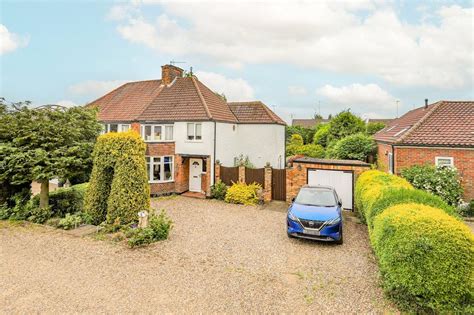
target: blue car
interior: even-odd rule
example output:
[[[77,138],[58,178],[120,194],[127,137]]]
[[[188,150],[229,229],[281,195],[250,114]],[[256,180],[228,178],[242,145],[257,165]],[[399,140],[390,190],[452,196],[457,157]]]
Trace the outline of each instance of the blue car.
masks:
[[[342,203],[333,187],[319,186],[310,186],[306,185],[301,188],[296,198],[294,198],[292,203],[288,210],[287,219],[287,233],[289,237],[294,237],[324,241],[332,241],[342,245],[343,241]]]

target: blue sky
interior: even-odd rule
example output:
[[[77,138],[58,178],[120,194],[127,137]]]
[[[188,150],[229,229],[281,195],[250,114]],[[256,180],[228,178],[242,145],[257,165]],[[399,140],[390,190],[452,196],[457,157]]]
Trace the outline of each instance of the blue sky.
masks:
[[[79,105],[89,102],[124,82],[160,78],[162,65],[172,60],[186,61],[181,67],[194,70],[200,80],[216,91],[225,93],[229,100],[262,100],[286,120],[309,117],[320,110],[324,116],[348,108],[365,117],[394,117],[396,113],[396,100],[400,100],[399,114],[422,104],[425,97],[434,102],[443,99],[474,99],[474,83],[473,10],[471,1],[414,1],[386,2],[365,0],[340,2],[272,1],[233,1],[219,2],[134,0],[129,2],[94,1],[2,1],[0,24],[0,95],[11,101],[29,100],[38,105],[48,103]]]

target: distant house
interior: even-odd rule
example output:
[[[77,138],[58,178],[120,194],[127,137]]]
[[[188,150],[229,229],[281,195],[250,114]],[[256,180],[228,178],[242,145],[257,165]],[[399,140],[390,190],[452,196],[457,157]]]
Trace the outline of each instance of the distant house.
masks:
[[[464,196],[466,200],[474,199],[474,101],[440,101],[430,105],[426,99],[425,106],[410,111],[399,118],[392,121],[383,129],[374,135],[378,145],[378,158],[381,169],[391,173],[399,174],[402,169],[410,166],[428,164],[455,167],[459,170],[464,188]]]
[[[390,124],[393,119],[386,118],[378,119],[368,118],[367,120],[366,118],[366,123],[382,123],[386,125]]]
[[[97,106],[99,110],[99,119],[103,124],[105,132],[118,132],[133,129],[140,133],[147,145],[146,154],[147,171],[152,194],[179,193],[189,191],[208,194],[215,180],[214,165],[218,159],[224,166],[234,166],[234,162],[241,156],[246,157],[257,167],[262,167],[268,162],[275,168],[284,168],[285,158],[285,122],[261,102],[250,102],[228,103],[208,88],[194,76],[183,76],[183,70],[173,65],[163,65],[161,80],[152,80],[127,83],[92,102],[87,106]]]
[[[311,128],[314,127],[319,124],[324,124],[329,122],[329,119],[293,119],[292,122],[292,126],[299,126],[307,128]]]

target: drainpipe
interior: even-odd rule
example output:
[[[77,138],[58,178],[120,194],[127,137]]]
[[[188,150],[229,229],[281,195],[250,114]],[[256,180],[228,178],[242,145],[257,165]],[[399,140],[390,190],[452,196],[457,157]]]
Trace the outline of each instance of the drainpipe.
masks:
[[[211,185],[214,185],[215,183],[215,171],[216,153],[216,140],[217,142],[216,135],[216,121],[214,121],[214,146],[213,159],[211,167],[212,172],[211,181]]]
[[[392,162],[390,163],[392,163],[391,167],[393,171],[392,173],[395,175],[396,172],[395,167],[395,161],[394,146],[395,145],[391,144],[392,158]]]

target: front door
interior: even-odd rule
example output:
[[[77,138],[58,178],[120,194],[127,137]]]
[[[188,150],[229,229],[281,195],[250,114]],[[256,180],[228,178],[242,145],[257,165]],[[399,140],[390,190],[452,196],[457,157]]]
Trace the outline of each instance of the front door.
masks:
[[[190,166],[189,187],[189,191],[197,192],[201,192],[201,179],[202,167],[203,159],[191,158],[189,164],[190,162]]]

